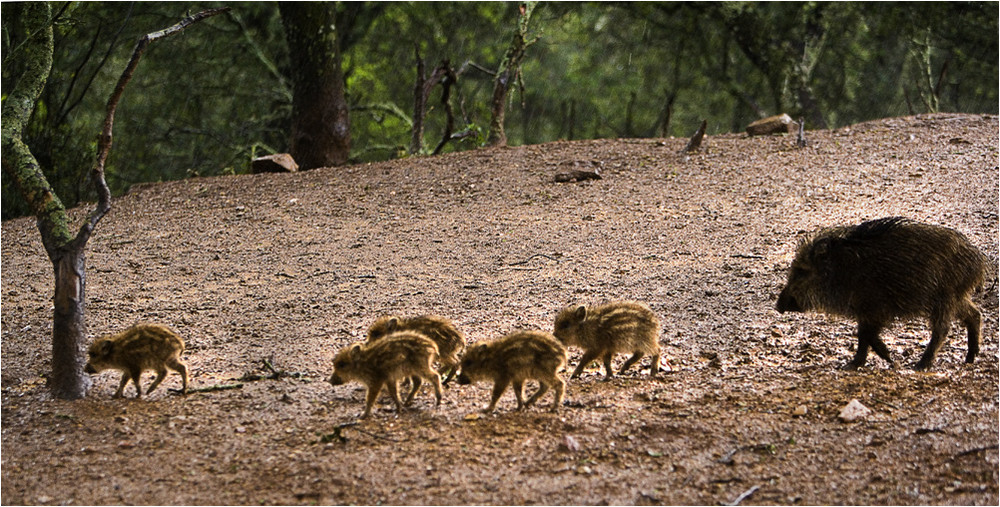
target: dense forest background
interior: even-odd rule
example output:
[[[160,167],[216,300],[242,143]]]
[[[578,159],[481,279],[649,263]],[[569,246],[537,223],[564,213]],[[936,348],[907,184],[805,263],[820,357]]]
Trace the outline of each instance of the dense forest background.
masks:
[[[709,134],[742,130],[752,120],[782,112],[805,120],[807,128],[834,128],[876,118],[940,111],[998,113],[998,3],[863,3],[645,3],[637,3],[538,3],[528,25],[531,39],[522,67],[522,78],[508,98],[506,133],[509,145],[532,144],[561,139],[688,136],[707,118]],[[55,48],[53,70],[24,137],[58,194],[69,205],[94,198],[86,175],[93,163],[106,101],[139,36],[173,23],[187,13],[224,4],[233,10],[150,48],[119,108],[115,124],[115,144],[105,170],[108,183],[116,195],[138,182],[248,172],[252,157],[287,151],[292,111],[292,59],[277,3],[54,2]],[[454,73],[449,96],[458,135],[443,151],[469,150],[485,143],[495,72],[517,30],[520,4],[495,2],[327,3],[335,20],[350,120],[350,162],[374,161],[433,152],[446,128],[441,84],[431,90],[420,143],[412,145],[418,56],[427,76],[444,61]],[[3,90],[10,90],[19,70],[16,10],[6,1],[3,8]],[[2,211],[4,220],[27,213],[24,202],[4,173]]]

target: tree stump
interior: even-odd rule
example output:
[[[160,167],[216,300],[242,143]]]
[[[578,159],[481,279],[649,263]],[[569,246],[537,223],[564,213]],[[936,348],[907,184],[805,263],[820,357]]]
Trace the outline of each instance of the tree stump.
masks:
[[[707,127],[707,120],[703,120],[699,128],[696,132],[691,138],[686,146],[680,153],[688,153],[699,150]]]

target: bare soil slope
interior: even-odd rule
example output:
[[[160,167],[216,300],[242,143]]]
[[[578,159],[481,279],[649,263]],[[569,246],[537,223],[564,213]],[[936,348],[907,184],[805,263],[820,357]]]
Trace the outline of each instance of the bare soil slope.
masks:
[[[51,270],[31,218],[2,223],[2,504],[720,504],[998,504],[998,300],[995,286],[976,297],[984,313],[982,354],[966,366],[964,329],[956,324],[931,373],[911,371],[930,335],[926,322],[898,322],[884,337],[900,367],[892,369],[874,355],[860,372],[840,371],[852,355],[854,323],[841,319],[776,313],[774,305],[799,236],[818,227],[899,215],[956,228],[996,262],[998,245],[998,126],[997,116],[937,115],[882,120],[833,131],[809,132],[809,147],[798,150],[790,137],[711,136],[700,153],[681,156],[686,139],[558,142],[289,174],[207,178],[143,186],[117,200],[90,243],[88,262],[88,325],[93,336],[116,331],[141,319],[166,324],[185,338],[193,388],[233,383],[247,374],[267,375],[262,359],[288,375],[243,383],[241,388],[179,396],[167,390],[181,385],[174,373],[149,398],[111,400],[119,375],[100,373],[87,399],[73,402],[50,399],[42,376],[50,369]],[[326,384],[334,351],[363,338],[367,326],[380,314],[439,314],[452,318],[473,343],[521,328],[550,330],[557,310],[570,303],[596,303],[616,299],[644,300],[663,319],[664,373],[650,379],[648,358],[629,374],[604,383],[596,366],[568,384],[566,403],[553,415],[540,407],[517,413],[509,390],[492,416],[477,414],[488,400],[490,385],[450,386],[438,410],[426,388],[410,410],[397,417],[384,394],[371,418],[352,425],[363,408],[363,386]],[[579,183],[553,183],[556,172],[599,166],[604,179]],[[838,420],[839,411],[854,398],[873,411],[853,424]],[[571,348],[570,369],[581,353]]]

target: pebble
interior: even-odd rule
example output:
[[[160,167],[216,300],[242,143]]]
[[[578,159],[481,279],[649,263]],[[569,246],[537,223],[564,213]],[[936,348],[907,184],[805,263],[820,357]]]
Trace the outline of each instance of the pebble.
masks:
[[[856,399],[852,399],[841,411],[838,416],[841,421],[846,422],[853,422],[864,418],[871,414],[872,411]]]

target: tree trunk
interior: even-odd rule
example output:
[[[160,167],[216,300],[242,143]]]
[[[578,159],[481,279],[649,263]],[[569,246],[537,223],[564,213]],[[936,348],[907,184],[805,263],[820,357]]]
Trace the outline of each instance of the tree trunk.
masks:
[[[342,70],[340,45],[336,26],[336,4],[316,2],[278,2],[291,58],[291,73],[293,93],[292,118],[290,137],[290,153],[303,170],[315,168],[342,165],[348,161],[350,146],[349,110],[345,94],[345,84]]]
[[[411,130],[411,139],[410,146],[408,151],[410,155],[419,153],[423,143],[424,117],[426,109],[426,101],[427,97],[424,93],[424,88],[427,81],[425,74],[425,64],[419,53],[419,45],[415,43],[416,72],[416,76],[414,88],[414,105],[413,126]]]
[[[52,343],[52,372],[48,382],[54,397],[65,399],[78,399],[85,396],[91,385],[90,377],[82,372],[84,367],[86,326],[84,317],[85,313],[85,254],[83,249],[72,248],[53,259],[55,277],[54,308]]]
[[[525,55],[526,49],[535,42],[527,40],[528,23],[536,2],[525,2],[520,5],[520,13],[518,21],[518,29],[495,75],[491,107],[492,118],[488,132],[486,144],[490,146],[507,146],[507,139],[504,127],[507,96],[511,87],[518,81],[521,63]]]
[[[418,154],[423,148],[424,121],[427,113],[427,105],[432,89],[440,82],[450,75],[454,76],[446,60],[436,67],[429,77],[425,75],[425,64],[419,52],[419,46],[415,46],[415,56],[417,64],[417,73],[414,90],[414,105],[413,126],[411,130],[411,140],[409,154]],[[448,109],[449,123],[445,136],[450,135],[451,126],[450,109]],[[448,96],[448,88],[446,84],[444,95]]]
[[[450,100],[450,92],[451,86],[457,83],[457,75],[450,65],[449,60],[445,59],[440,66],[445,69],[445,75],[441,82],[443,87],[441,99],[442,106],[446,114],[446,121],[441,140],[433,151],[433,155],[439,154],[449,140],[453,139],[454,125],[454,115]]]

